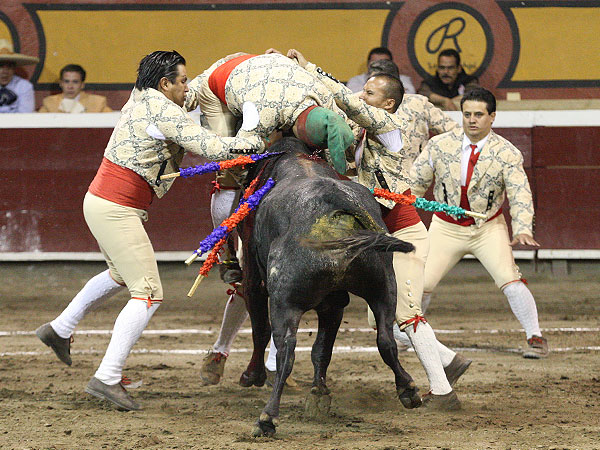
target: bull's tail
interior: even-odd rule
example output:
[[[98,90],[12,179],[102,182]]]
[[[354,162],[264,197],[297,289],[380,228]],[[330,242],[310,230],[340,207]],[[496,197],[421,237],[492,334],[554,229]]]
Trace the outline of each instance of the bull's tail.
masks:
[[[408,253],[415,250],[414,245],[410,243],[378,231],[368,230],[355,230],[349,235],[335,239],[325,240],[317,240],[305,239],[304,244],[312,249],[321,251],[328,250],[339,251],[343,250],[355,256],[360,253],[366,250],[371,250],[381,252],[397,252]]]

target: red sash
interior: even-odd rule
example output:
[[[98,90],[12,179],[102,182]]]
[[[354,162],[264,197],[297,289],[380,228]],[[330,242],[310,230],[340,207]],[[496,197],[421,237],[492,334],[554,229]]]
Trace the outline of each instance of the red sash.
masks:
[[[131,170],[113,163],[104,157],[95,177],[91,183],[88,189],[90,193],[98,197],[111,201],[120,205],[145,210],[147,210],[153,199],[154,192],[150,185],[139,175]]]
[[[227,104],[225,97],[225,85],[230,74],[239,64],[249,59],[259,55],[243,55],[238,57],[237,57],[230,60],[221,65],[214,70],[209,77],[208,81],[209,87],[214,94],[225,104]]]
[[[383,219],[390,233],[393,233],[401,229],[418,224],[421,220],[414,205],[408,205],[396,204],[391,210],[381,205]],[[410,188],[403,193],[405,195],[411,195]]]

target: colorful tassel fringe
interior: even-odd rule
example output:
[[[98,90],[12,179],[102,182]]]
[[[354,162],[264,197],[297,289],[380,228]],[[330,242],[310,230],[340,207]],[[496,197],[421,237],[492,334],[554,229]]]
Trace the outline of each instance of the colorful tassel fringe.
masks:
[[[202,165],[198,165],[193,167],[183,168],[179,171],[181,177],[188,178],[197,175],[201,175],[206,173],[219,171],[231,168],[237,166],[241,166],[259,161],[268,157],[280,154],[280,152],[275,152],[273,153],[255,154],[239,156],[239,157],[229,160],[219,161],[213,161]]]
[[[409,205],[413,205],[417,208],[429,211],[439,212],[443,212],[450,215],[453,215],[460,218],[466,216],[466,210],[460,207],[450,205],[434,201],[430,201],[423,198],[418,198],[413,195],[407,195],[395,193],[379,188],[371,189],[375,197],[378,197],[393,201],[398,204]]]

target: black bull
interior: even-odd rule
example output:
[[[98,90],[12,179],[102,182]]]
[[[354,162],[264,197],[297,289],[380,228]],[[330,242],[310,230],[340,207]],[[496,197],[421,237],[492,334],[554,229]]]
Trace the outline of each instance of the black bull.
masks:
[[[275,180],[275,186],[264,197],[257,208],[253,219],[248,220],[241,230],[243,249],[244,292],[252,324],[254,349],[251,360],[240,381],[243,386],[262,386],[265,381],[264,353],[272,331],[277,353],[277,374],[271,396],[259,419],[254,435],[272,435],[278,422],[280,399],[286,379],[291,373],[295,357],[296,336],[300,320],[304,312],[314,308],[318,316],[318,332],[311,352],[314,374],[311,394],[322,406],[322,397],[330,395],[326,383],[326,372],[330,362],[335,338],[343,316],[343,309],[349,302],[348,292],[364,298],[374,313],[377,324],[377,346],[382,359],[394,371],[397,394],[405,408],[418,407],[421,403],[414,381],[399,363],[392,328],[395,317],[396,299],[396,284],[392,261],[392,251],[410,252],[414,249],[413,245],[387,235],[379,206],[368,189],[356,183],[341,178],[324,161],[309,157],[305,144],[294,138],[285,138],[269,150],[283,154],[255,165],[250,171],[249,180],[258,174],[261,178],[260,186],[270,177]]]

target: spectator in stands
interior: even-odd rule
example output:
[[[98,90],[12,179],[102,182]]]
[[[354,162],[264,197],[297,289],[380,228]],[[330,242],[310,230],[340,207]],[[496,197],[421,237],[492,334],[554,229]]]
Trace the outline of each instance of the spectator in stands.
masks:
[[[378,47],[373,49],[369,52],[367,66],[376,61],[383,60],[392,60],[393,58],[391,52],[386,47]],[[351,78],[346,84],[348,88],[352,90],[352,92],[358,92],[362,91],[364,85],[369,77],[369,72],[364,73]],[[416,93],[415,88],[409,76],[401,74],[397,75],[404,87],[405,93]]]
[[[459,110],[458,104],[463,95],[469,90],[478,86],[478,79],[465,73],[462,67],[459,53],[453,49],[444,49],[438,56],[438,65],[435,76],[427,77],[422,83],[418,91],[418,93],[427,97],[435,105],[445,110]]]
[[[27,113],[34,112],[35,104],[33,86],[30,82],[15,74],[16,67],[39,62],[38,58],[14,52],[12,43],[6,39],[0,39],[0,113]]]
[[[68,64],[61,69],[59,83],[62,93],[56,95],[52,95],[45,98],[39,112],[66,113],[83,113],[112,112],[111,108],[107,106],[107,102],[106,97],[83,92],[85,85],[86,72],[80,65],[74,64]]]

